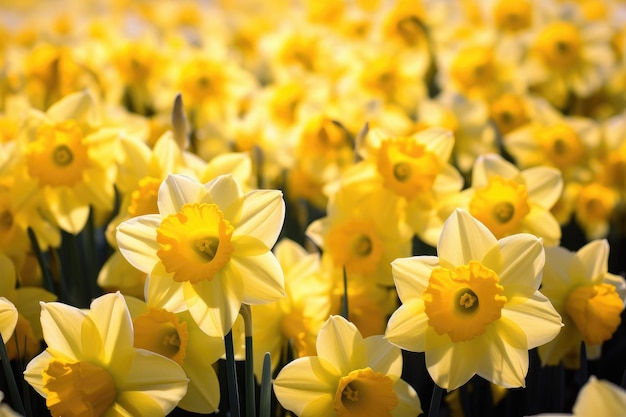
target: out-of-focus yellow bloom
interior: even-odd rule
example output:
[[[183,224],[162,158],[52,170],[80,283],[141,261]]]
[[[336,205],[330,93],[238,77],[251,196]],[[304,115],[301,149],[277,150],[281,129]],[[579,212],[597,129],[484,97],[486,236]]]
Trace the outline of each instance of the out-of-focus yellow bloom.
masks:
[[[440,127],[452,131],[455,140],[452,157],[453,164],[464,174],[469,173],[477,157],[485,153],[495,153],[497,149],[495,141],[496,133],[492,125],[488,123],[489,115],[489,109],[483,101],[471,100],[464,96],[453,92],[445,92],[432,99],[424,100],[419,103],[417,114],[417,124],[415,129],[419,131],[431,127]]]
[[[341,181],[346,184],[357,184],[375,199],[386,202],[385,206],[388,210],[394,207],[403,215],[397,219],[401,222],[405,219],[415,234],[428,244],[435,246],[445,219],[440,213],[440,202],[458,193],[463,185],[463,179],[456,169],[448,162],[454,146],[454,137],[449,130],[432,128],[407,136],[390,136],[377,129],[368,133],[364,144],[357,150],[364,160],[344,172]]]
[[[556,167],[561,170],[565,183],[574,180],[585,183],[591,180],[596,169],[601,143],[601,131],[597,123],[591,119],[580,117],[565,117],[544,100],[538,99],[532,101],[533,108],[531,122],[511,132],[504,137],[503,141],[506,151],[514,158],[516,165],[522,169],[530,167],[543,165]]]
[[[183,370],[177,363],[158,354],[142,349],[133,348],[133,330],[131,318],[123,296],[119,293],[105,295],[94,300],[87,312],[61,303],[42,303],[41,320],[48,349],[29,362],[24,373],[24,378],[39,394],[46,398],[46,404],[53,416],[76,416],[88,413],[95,415],[115,414],[145,416],[165,415],[171,411],[187,391],[187,379]]]
[[[120,134],[119,129],[102,126],[100,111],[93,96],[88,92],[80,92],[68,96],[53,105],[45,114],[35,110],[31,112],[23,132],[23,149],[13,156],[20,161],[15,170],[15,181],[11,190],[15,194],[14,207],[32,207],[40,202],[39,197],[45,205],[43,210],[49,210],[57,224],[65,231],[75,234],[79,233],[86,223],[91,207],[107,212],[113,208],[114,198],[113,180],[116,172],[114,162],[116,141]]]
[[[537,167],[520,170],[497,154],[487,154],[479,157],[473,169],[471,187],[451,198],[450,207],[467,209],[470,214],[487,226],[497,239],[517,233],[529,233],[542,238],[545,246],[559,245],[561,235],[561,227],[550,211],[561,195],[563,183],[560,171],[550,167]]]
[[[464,210],[456,210],[445,223],[438,246],[438,256],[420,256],[395,260],[392,264],[395,283],[402,304],[390,318],[385,336],[391,343],[410,351],[425,352],[427,370],[437,385],[448,390],[458,388],[476,374],[503,387],[520,387],[525,385],[525,377],[528,370],[528,350],[552,340],[561,329],[561,319],[546,297],[539,292],[544,256],[541,240],[529,234],[517,234],[497,240],[489,230]]]
[[[319,257],[318,253],[308,253],[296,243],[285,238],[276,245],[274,252],[284,272],[286,297],[274,303],[252,306],[255,374],[260,377],[262,373],[263,358],[264,352],[270,352],[272,361],[272,370],[276,369],[282,357],[284,358],[290,343],[295,358],[316,355],[315,343],[319,329],[333,311],[331,299],[332,284],[321,272]]]
[[[571,368],[578,368],[579,360],[568,360],[567,355],[573,353],[572,357],[576,359],[580,350],[580,344],[583,340],[587,346],[588,356],[592,358],[599,356],[599,345],[610,339],[620,323],[620,315],[624,307],[624,299],[626,295],[626,281],[621,277],[608,272],[609,243],[605,240],[593,240],[574,253],[562,247],[546,248],[546,264],[544,269],[542,291],[550,300],[563,317],[564,327],[556,338],[548,344],[539,347],[539,354],[544,364],[557,365],[561,360],[565,360],[565,365]]]
[[[566,106],[569,93],[580,97],[587,97],[598,90],[607,79],[615,60],[610,44],[611,30],[609,26],[599,22],[589,21],[570,10],[569,17],[559,16],[539,26],[520,72],[527,80],[531,88],[535,88],[556,107],[562,108]],[[569,8],[562,7],[564,15]]]
[[[22,285],[16,288],[17,280],[17,274],[15,266],[8,257],[0,253],[0,287],[0,295],[14,304],[17,309],[18,316],[14,334],[10,339],[5,339],[8,354],[10,359],[24,359],[29,360],[40,352],[40,343],[43,338],[39,317],[40,313],[40,302],[49,302],[56,301],[57,297],[53,294],[41,288]]]
[[[419,399],[413,388],[400,378],[402,367],[401,351],[385,341],[382,336],[374,336],[364,339],[353,324],[338,316],[331,316],[320,330],[317,340],[317,356],[304,357],[292,361],[281,370],[274,383],[274,392],[283,407],[302,417],[313,416],[371,417],[414,416],[421,413],[421,407]]]
[[[23,417],[23,416],[15,412],[9,405],[2,403],[0,403],[0,417]],[[0,391],[0,401],[4,400],[4,395],[5,394]]]
[[[187,308],[202,330],[211,336],[224,336],[231,328],[242,304],[261,304],[274,301],[284,296],[283,273],[271,250],[282,227],[284,216],[284,204],[281,192],[273,190],[254,190],[244,194],[238,182],[230,175],[221,176],[206,184],[182,175],[169,175],[160,186],[158,196],[159,214],[151,214],[135,217],[120,224],[117,233],[118,245],[123,255],[133,266],[151,276],[151,283],[160,291],[169,294],[177,312]]]
[[[591,376],[589,380],[580,390],[572,410],[574,414],[539,414],[535,417],[557,417],[561,416],[586,417],[591,415],[606,416],[617,416],[622,414],[626,408],[626,391],[621,387],[605,380],[599,380],[595,376]]]

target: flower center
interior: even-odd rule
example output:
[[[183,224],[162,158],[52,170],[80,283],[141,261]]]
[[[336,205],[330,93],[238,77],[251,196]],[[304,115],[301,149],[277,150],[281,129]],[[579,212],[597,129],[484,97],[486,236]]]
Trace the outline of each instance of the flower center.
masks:
[[[584,157],[585,150],[583,145],[574,129],[564,123],[560,123],[541,130],[538,135],[538,140],[540,145],[543,149],[548,159],[552,162],[554,166],[560,169],[564,169],[576,164]]]
[[[520,31],[529,27],[532,20],[532,5],[526,0],[511,1],[507,0],[499,0],[494,6],[493,12],[494,20],[496,27],[503,31],[516,32]]]
[[[577,287],[568,294],[565,304],[565,311],[572,319],[581,333],[584,341],[590,345],[596,345],[610,339],[618,327],[621,321],[620,315],[624,308],[624,304],[614,286],[609,284],[602,283],[597,285],[592,285]]]
[[[525,124],[529,121],[528,115],[521,100],[517,95],[511,94],[504,94],[492,103],[490,109],[491,116],[501,134],[504,135]]]
[[[382,141],[377,162],[378,171],[383,179],[383,185],[396,193],[410,200],[419,194],[429,192],[439,172],[439,162],[436,155],[425,149],[424,145],[409,137],[402,137]]]
[[[133,320],[134,330],[134,346],[137,348],[143,348],[160,354],[173,360],[182,366],[185,358],[188,341],[188,336],[187,323],[179,321],[178,317],[173,313],[163,309],[150,308],[146,313],[138,316]]]
[[[180,282],[188,281],[194,284],[206,279],[211,280],[218,271],[229,262],[234,249],[231,243],[232,234],[234,229],[230,223],[223,218],[223,214],[215,204],[197,203],[193,204],[185,204],[179,213],[169,215],[163,219],[160,226],[157,230],[157,241],[161,247],[157,252],[168,273],[173,273],[173,279]]]
[[[490,85],[493,83],[495,70],[493,59],[493,53],[491,49],[480,46],[472,46],[461,49],[455,57],[451,65],[451,76],[461,87],[465,91],[472,89]]]
[[[158,199],[158,192],[161,182],[159,179],[151,177],[145,177],[139,180],[139,187],[131,193],[131,201],[127,211],[132,217],[158,213],[158,207],[157,203]]]
[[[470,261],[468,265],[458,266],[453,270],[442,268],[435,268],[431,273],[428,286],[423,295],[428,323],[439,335],[448,334],[452,342],[468,341],[484,333],[487,326],[501,317],[501,311],[507,300],[503,294],[504,288],[498,283],[499,279],[495,272],[476,261]]]
[[[38,179],[40,187],[49,186],[73,186],[83,179],[83,172],[89,167],[88,148],[81,129],[74,120],[69,120],[52,125],[44,125],[39,128],[35,140],[27,146],[26,153],[27,167],[30,177]]]
[[[378,372],[374,372],[370,367],[349,372],[348,376],[340,378],[335,397],[334,408],[338,417],[392,417],[392,410],[396,408],[399,403],[397,395],[393,389],[393,381],[387,376]]]
[[[539,35],[535,43],[535,47],[541,57],[547,66],[560,70],[567,70],[578,61],[581,52],[582,42],[578,29],[572,23],[561,21],[548,24]]]
[[[46,404],[53,417],[86,417],[97,417],[103,415],[115,400],[116,392],[114,381],[110,374],[104,369],[88,362],[80,362],[68,363],[57,360],[52,360],[43,372],[43,390],[47,393]]]
[[[347,273],[371,273],[375,271],[382,256],[383,246],[372,221],[360,220],[350,220],[331,227],[325,240],[325,244],[326,248],[331,255],[337,267],[345,267]]]
[[[470,214],[487,226],[497,239],[514,233],[518,230],[523,219],[530,211],[526,186],[518,183],[512,180],[508,180],[501,177],[491,177],[486,187],[476,190],[469,204],[469,208]]]

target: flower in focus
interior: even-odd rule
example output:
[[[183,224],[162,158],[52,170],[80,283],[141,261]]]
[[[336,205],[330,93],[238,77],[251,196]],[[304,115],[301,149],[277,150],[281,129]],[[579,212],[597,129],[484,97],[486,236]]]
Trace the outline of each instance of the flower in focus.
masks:
[[[331,316],[320,330],[317,340],[317,348],[318,356],[303,357],[292,361],[281,370],[274,383],[274,392],[283,407],[301,417],[326,416],[359,417],[391,417],[414,416],[422,413],[419,399],[413,388],[400,378],[402,370],[402,361],[401,350],[386,342],[381,335],[363,338],[354,325],[339,316]]]
[[[546,297],[539,292],[544,255],[541,239],[529,234],[516,234],[499,240],[481,223],[464,210],[456,210],[445,223],[437,249],[438,256],[419,256],[394,260],[392,264],[395,283],[402,304],[389,319],[385,339],[408,351],[425,352],[426,364],[429,373],[437,385],[448,390],[458,388],[476,374],[503,387],[524,387],[529,364],[528,350],[552,340],[561,329],[561,319]]]
[[[609,243],[603,239],[598,239],[587,244],[575,253],[561,247],[546,248],[546,263],[543,276],[542,290],[562,316],[565,326],[554,340],[538,349],[543,364],[558,365],[561,360],[565,360],[565,365],[571,368],[579,368],[578,354],[582,340],[586,343],[588,356],[596,359],[599,355],[600,345],[611,338],[621,322],[620,316],[624,308],[624,299],[626,295],[626,279],[608,272]]]
[[[17,323],[18,317],[18,313],[16,307],[8,300],[4,297],[0,297],[0,334],[5,342],[9,340],[12,336]]]
[[[54,302],[41,304],[41,319],[44,335],[48,348],[29,362],[24,373],[24,378],[39,394],[46,398],[46,404],[53,416],[105,415],[163,416],[170,412],[186,392],[187,379],[182,369],[176,362],[147,350],[133,348],[133,330],[131,318],[122,294],[117,293],[101,296],[93,301],[88,312],[68,305]]]
[[[474,217],[488,227],[497,239],[517,233],[530,233],[542,238],[545,246],[559,245],[561,235],[561,227],[550,211],[561,195],[563,183],[560,171],[551,167],[534,167],[521,171],[498,154],[487,154],[479,156],[473,168],[471,187],[454,196],[446,204],[452,207],[466,209]]]
[[[206,184],[182,175],[169,175],[160,186],[158,196],[159,214],[148,214],[127,220],[118,226],[117,241],[122,254],[133,266],[151,276],[151,284],[171,297],[170,303],[175,306],[174,313],[187,309],[203,331],[211,336],[223,336],[231,329],[242,304],[261,304],[274,301],[284,296],[283,273],[271,250],[282,228],[284,217],[284,203],[280,190],[254,190],[244,194],[238,182],[230,175],[220,176]]]

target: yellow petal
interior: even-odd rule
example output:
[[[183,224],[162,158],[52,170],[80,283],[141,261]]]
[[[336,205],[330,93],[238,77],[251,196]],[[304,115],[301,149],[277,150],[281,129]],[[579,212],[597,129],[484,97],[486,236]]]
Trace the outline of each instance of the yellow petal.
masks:
[[[367,359],[366,363],[358,364],[358,368],[370,367],[374,372],[382,373],[392,378],[396,377],[400,378],[402,371],[402,356],[401,349],[393,345],[384,339],[382,335],[374,335],[364,339],[365,355],[363,356]],[[357,370],[357,365],[353,367]]]
[[[117,229],[116,238],[121,253],[132,266],[147,274],[151,273],[159,260],[156,252],[161,248],[156,239],[156,231],[161,223],[161,215],[154,214],[141,216],[130,219],[120,224]]]
[[[15,306],[9,301],[4,297],[0,297],[0,333],[5,344],[11,337],[15,329],[17,322],[18,316],[18,312]]]
[[[592,376],[587,384],[580,391],[573,410],[575,416],[590,416],[594,415],[611,416],[615,416],[622,415],[626,407],[626,391],[622,388],[608,381],[600,380]]]
[[[497,242],[496,238],[493,235],[485,226],[473,217],[466,211],[457,209],[445,222],[437,248],[440,261],[448,262],[452,265],[465,265],[471,260],[482,260],[484,256]]]
[[[439,259],[435,256],[418,256],[420,257],[402,258],[396,259],[391,263],[394,282],[400,299],[404,302],[417,298],[421,298],[424,291],[427,288],[431,273],[434,268],[439,267]]]
[[[129,351],[133,345],[133,335],[132,320],[125,301],[121,293],[116,293],[106,294],[97,298],[91,303],[88,316],[95,324],[103,340],[103,358],[106,363],[120,360],[129,354]]]
[[[82,357],[82,323],[86,316],[86,313],[78,309],[62,303],[54,302],[50,303],[41,303],[41,322],[44,338],[47,344],[53,349],[56,355],[60,355],[64,358],[75,361]]]
[[[241,257],[233,256],[230,267],[232,271],[244,277],[243,300],[246,304],[260,304],[275,301],[285,296],[284,279],[282,269],[280,265],[272,253],[268,251],[264,254],[256,256]]]
[[[526,335],[529,349],[545,344],[552,340],[558,335],[562,328],[561,316],[559,315],[550,302],[544,295],[537,291],[530,298],[522,297],[525,300],[518,303],[515,296],[510,297],[506,306],[502,311],[502,317],[510,320],[522,329]]]
[[[164,217],[169,215],[178,213],[186,203],[193,203],[198,202],[206,193],[201,183],[190,177],[183,175],[174,175],[170,174],[161,184],[158,194],[158,205],[160,214]]]
[[[580,259],[585,268],[584,274],[590,282],[596,283],[600,283],[602,278],[608,271],[609,244],[606,239],[599,239],[588,243],[578,250],[576,254],[576,258]]]
[[[533,167],[522,171],[521,174],[527,186],[529,200],[548,210],[553,207],[561,196],[563,189],[563,181],[561,172],[558,169],[549,167]]]
[[[406,350],[416,352],[424,352],[426,348],[425,345],[425,334],[428,327],[428,317],[425,313],[424,301],[420,298],[406,301],[393,313],[388,322],[385,333],[385,337],[389,342]]]
[[[282,192],[275,190],[255,190],[246,194],[243,198],[243,204],[240,217],[235,225],[234,236],[243,235],[247,235],[255,237],[265,243],[268,248],[271,248],[275,243],[282,228],[285,214],[285,204],[282,196]]]
[[[75,120],[90,127],[94,127],[100,124],[100,117],[93,95],[88,91],[83,91],[68,95],[51,106],[46,113],[49,118],[56,122],[58,122],[70,119]]]

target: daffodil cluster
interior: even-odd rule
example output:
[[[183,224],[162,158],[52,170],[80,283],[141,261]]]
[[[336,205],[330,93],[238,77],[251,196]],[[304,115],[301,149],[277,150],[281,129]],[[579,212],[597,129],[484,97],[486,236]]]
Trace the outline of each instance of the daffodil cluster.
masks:
[[[248,417],[290,413],[300,416],[413,417],[424,410],[432,417],[442,408],[459,415],[515,415],[553,412],[589,413],[598,397],[617,410],[624,394],[611,384],[626,381],[624,302],[626,295],[626,123],[626,6],[617,0],[341,0],[319,1],[198,0],[130,1],[1,1],[0,16],[0,327],[4,398],[15,411],[0,406],[0,414],[87,416],[209,414],[239,416],[242,403]],[[245,383],[236,370],[245,362]]]

